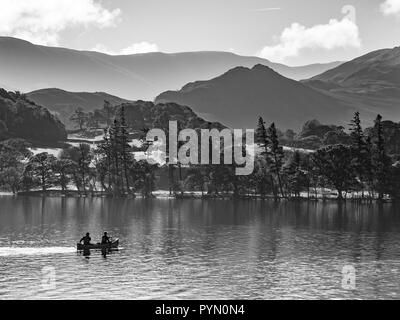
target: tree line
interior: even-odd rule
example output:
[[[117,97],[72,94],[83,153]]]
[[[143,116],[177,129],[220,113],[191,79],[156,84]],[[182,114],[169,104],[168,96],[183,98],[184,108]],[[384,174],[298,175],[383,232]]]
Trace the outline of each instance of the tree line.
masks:
[[[281,199],[318,198],[327,196],[336,197],[340,200],[351,198],[371,200],[376,199],[381,201],[387,198],[396,199],[400,198],[400,162],[397,154],[388,154],[382,120],[382,116],[378,115],[374,122],[374,127],[363,131],[359,112],[356,112],[349,125],[349,133],[342,139],[347,143],[337,143],[321,147],[314,152],[303,152],[299,150],[284,149],[279,138],[279,132],[274,123],[267,127],[265,121],[260,117],[257,124],[256,137],[257,149],[255,161],[255,169],[250,176],[235,176],[233,165],[192,166],[188,171],[183,185],[204,192],[206,185],[207,193],[216,194],[229,192],[235,197],[257,196],[262,198],[271,197],[277,200]]]
[[[105,129],[103,141],[95,148],[86,143],[81,143],[76,146],[67,146],[62,149],[58,157],[45,152],[34,155],[28,150],[29,144],[23,140],[19,139],[8,140],[0,143],[0,188],[16,193],[22,191],[27,192],[38,189],[45,193],[52,188],[58,187],[65,195],[73,188],[81,195],[88,195],[100,192],[116,196],[122,196],[139,192],[146,196],[150,196],[155,186],[155,172],[158,166],[149,164],[146,160],[136,161],[132,153],[132,148],[129,143],[129,134],[125,121],[124,108],[122,107],[119,115],[110,126]]]
[[[337,197],[341,200],[350,194],[354,197],[383,200],[387,196],[398,198],[398,188],[400,181],[400,166],[395,156],[390,156],[386,149],[385,140],[382,123],[382,117],[378,115],[374,123],[374,127],[366,133],[361,126],[360,114],[356,112],[349,125],[348,144],[335,144],[322,147],[312,153],[301,154],[298,150],[286,156],[277,138],[276,129],[274,123],[266,130],[264,121],[260,117],[257,129],[257,142],[262,150],[257,159],[258,171],[255,175],[255,182],[259,189],[260,194],[265,194],[265,181],[270,181],[269,185],[275,197],[290,198],[298,198],[302,193],[306,193],[309,198],[313,192],[315,197],[324,189],[336,190]]]
[[[159,187],[160,177],[166,177],[170,194],[177,197],[184,196],[186,191],[199,191],[204,197],[227,195],[234,197],[255,197],[281,199],[315,198],[323,196],[330,190],[340,200],[350,198],[383,200],[387,198],[398,199],[400,195],[400,164],[395,155],[388,153],[382,123],[382,117],[378,116],[375,120],[374,127],[369,130],[363,130],[358,111],[349,124],[349,133],[345,143],[334,144],[322,147],[314,152],[303,152],[284,149],[279,138],[279,133],[274,123],[268,126],[263,119],[259,118],[256,133],[257,152],[255,158],[255,169],[250,176],[235,176],[235,165],[194,165],[188,166],[151,164],[144,160],[139,161],[135,159],[125,118],[125,111],[123,105],[108,126],[104,130],[104,139],[94,148],[85,143],[64,147],[58,157],[48,153],[32,154],[27,143],[20,139],[7,140],[0,143],[0,188],[16,193],[22,191],[40,190],[46,192],[57,187],[63,193],[68,194],[73,188],[81,195],[105,194],[116,197],[139,194],[150,198],[153,191]],[[155,121],[154,126],[158,128],[167,128],[168,115],[160,115]],[[145,142],[143,146],[143,152],[151,142]],[[148,129],[144,129],[144,136]]]

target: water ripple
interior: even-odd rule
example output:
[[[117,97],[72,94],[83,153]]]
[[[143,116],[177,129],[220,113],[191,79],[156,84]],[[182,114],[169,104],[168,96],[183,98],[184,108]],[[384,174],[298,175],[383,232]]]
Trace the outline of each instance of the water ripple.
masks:
[[[387,299],[400,299],[400,221],[397,208],[389,206],[377,207],[370,205],[341,207],[334,203],[312,205],[287,203],[275,204],[260,202],[202,201],[157,201],[95,199],[91,200],[22,198],[0,198],[0,299]],[[96,242],[104,229],[120,238],[123,249],[106,255],[94,250],[88,255],[78,254],[72,245],[84,234],[89,231]],[[342,288],[342,267],[350,264],[356,269],[356,289],[348,291]],[[43,270],[47,266],[55,269],[55,286],[50,288],[43,285]]]

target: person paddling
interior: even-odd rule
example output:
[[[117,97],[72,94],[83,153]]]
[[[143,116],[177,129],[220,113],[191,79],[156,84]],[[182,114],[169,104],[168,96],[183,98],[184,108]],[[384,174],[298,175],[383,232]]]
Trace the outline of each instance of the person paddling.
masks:
[[[89,232],[85,234],[87,235],[85,236],[81,239],[79,243],[82,243],[83,240],[84,245],[90,245],[91,239]]]
[[[101,244],[109,244],[111,243],[110,236],[109,238],[107,232],[104,232],[104,236],[103,234]]]

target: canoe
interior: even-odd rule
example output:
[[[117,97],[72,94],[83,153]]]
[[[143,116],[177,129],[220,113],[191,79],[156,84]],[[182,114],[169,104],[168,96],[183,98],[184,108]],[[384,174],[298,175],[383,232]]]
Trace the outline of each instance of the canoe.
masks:
[[[109,244],[103,244],[97,243],[99,244],[94,244],[86,245],[78,243],[77,245],[77,249],[78,251],[87,250],[99,250],[114,249],[118,248],[119,244],[119,239],[115,239]]]

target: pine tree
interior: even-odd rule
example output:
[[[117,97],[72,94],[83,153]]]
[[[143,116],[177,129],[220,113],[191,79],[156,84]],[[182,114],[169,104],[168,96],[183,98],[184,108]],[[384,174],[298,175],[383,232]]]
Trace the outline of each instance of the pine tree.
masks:
[[[261,150],[260,151],[262,155],[265,155],[267,151],[267,149],[269,145],[269,141],[267,131],[265,125],[265,123],[262,117],[259,117],[256,133],[256,142],[258,146]]]
[[[383,200],[385,192],[388,188],[389,174],[391,166],[391,161],[390,157],[386,154],[384,134],[382,123],[382,116],[378,115],[376,119],[373,132],[374,136],[373,143],[373,149],[372,160],[374,171],[374,178],[379,200]]]
[[[270,149],[268,153],[268,162],[271,169],[275,176],[278,181],[278,185],[281,196],[285,198],[281,176],[281,171],[283,164],[284,154],[283,149],[280,145],[278,137],[276,128],[274,123],[272,123],[268,130],[268,135],[270,142]]]
[[[99,162],[97,166],[99,177],[100,175],[100,180],[105,191],[110,192],[113,184],[112,180],[111,171],[111,144],[110,139],[109,128],[105,128],[104,131],[103,141],[98,145],[96,152],[99,158]],[[108,185],[106,187],[106,180]]]
[[[262,117],[259,117],[256,133],[256,141],[257,145],[260,150],[260,156],[262,161],[259,162],[259,170],[258,174],[260,175],[257,180],[258,180],[260,184],[264,184],[264,186],[259,185],[259,189],[263,197],[266,190],[265,184],[269,179],[275,198],[279,197],[278,196],[275,185],[274,179],[268,170],[268,166],[270,154],[270,140],[268,136],[268,132],[265,126],[265,122]]]
[[[369,169],[368,167],[370,162],[368,158],[368,153],[365,135],[361,126],[360,113],[356,112],[350,124],[350,139],[352,150],[353,157],[352,158],[352,165],[354,169],[362,191],[362,197],[364,197],[364,181],[366,178],[366,174]]]
[[[125,117],[125,110],[124,106],[122,106],[120,112],[120,124],[121,128],[120,131],[120,137],[119,142],[121,146],[121,155],[123,170],[123,176],[125,177],[126,189],[127,193],[130,193],[129,172],[129,164],[131,160],[131,153],[130,155],[131,148],[129,144],[129,134],[127,130],[127,127]]]
[[[113,185],[112,190],[115,197],[121,195],[121,184],[122,180],[121,169],[121,160],[120,155],[121,151],[119,139],[120,139],[120,130],[121,128],[118,119],[114,119],[114,122],[109,131],[110,136],[111,158],[111,173]]]

